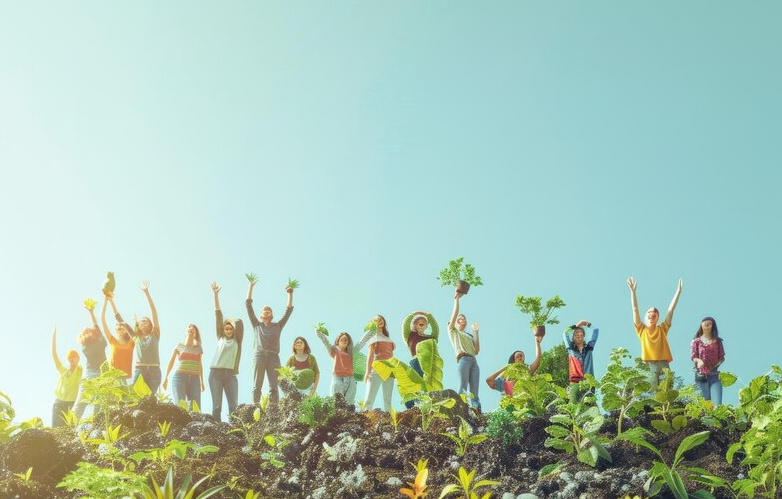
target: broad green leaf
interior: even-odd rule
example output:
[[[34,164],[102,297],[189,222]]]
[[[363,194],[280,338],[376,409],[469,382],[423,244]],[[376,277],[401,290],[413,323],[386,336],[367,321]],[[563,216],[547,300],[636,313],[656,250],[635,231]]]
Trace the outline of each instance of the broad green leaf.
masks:
[[[443,389],[442,378],[443,380],[443,362],[438,350],[436,341],[432,339],[419,342],[416,349],[416,356],[419,361],[424,374],[424,381],[427,387],[426,391],[434,391]]]
[[[683,428],[687,425],[687,418],[682,415],[678,415],[672,419],[672,426],[675,431],[677,431]]]
[[[672,468],[676,468],[676,467],[687,451],[704,443],[709,438],[710,432],[708,431],[704,431],[689,436],[682,440],[676,452],[673,463]]]
[[[677,472],[666,469],[663,475],[664,480],[671,490],[674,495],[677,499],[689,499],[688,494],[681,478]]]
[[[651,420],[651,426],[662,433],[669,434],[673,432],[673,429],[670,423],[664,420]]]
[[[719,377],[721,384],[725,387],[730,387],[736,382],[738,378],[733,374],[727,371],[719,372]]]

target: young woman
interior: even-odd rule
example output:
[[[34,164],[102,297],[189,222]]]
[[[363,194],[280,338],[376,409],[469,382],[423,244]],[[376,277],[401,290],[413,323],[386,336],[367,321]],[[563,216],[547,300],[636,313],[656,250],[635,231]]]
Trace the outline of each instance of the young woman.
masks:
[[[177,344],[172,353],[163,383],[163,389],[166,390],[168,386],[168,377],[176,361],[178,360],[177,369],[172,380],[172,392],[175,405],[184,400],[189,409],[194,401],[200,409],[201,403],[201,394],[205,389],[203,378],[202,357],[203,352],[201,342],[200,332],[195,324],[189,324],[186,330],[184,342]]]
[[[299,392],[304,396],[311,396],[315,394],[319,381],[319,370],[317,362],[315,358],[311,353],[310,346],[305,338],[299,336],[294,341],[292,349],[293,354],[287,361],[286,366],[291,367],[298,371],[308,369],[312,371],[314,375],[313,382],[308,386],[300,387],[296,387]]]
[[[135,344],[129,332],[123,325],[120,318],[115,324],[115,329],[116,337],[112,335],[106,319],[107,304],[110,302],[116,319],[119,315],[114,300],[112,291],[103,291],[106,298],[102,307],[101,322],[104,335],[110,346],[110,364],[114,367],[123,371],[126,373],[126,380],[132,377],[132,360]]]
[[[105,350],[107,345],[107,341],[103,336],[99,327],[93,310],[85,305],[90,315],[93,325],[94,326],[83,329],[77,337],[77,340],[81,346],[86,360],[86,364],[84,372],[84,377],[88,379],[97,378],[100,374],[100,367],[107,359]],[[83,399],[83,392],[81,389],[74,405],[73,412],[80,420],[88,404]]]
[[[641,343],[642,359],[650,368],[650,383],[652,393],[656,392],[664,369],[668,368],[672,358],[667,338],[668,332],[671,326],[673,314],[682,291],[682,281],[680,277],[676,292],[668,309],[667,315],[662,323],[658,324],[659,316],[659,310],[653,307],[647,310],[646,315],[648,325],[641,321],[636,294],[637,281],[632,276],[626,281],[631,293],[631,300],[635,329]]]
[[[492,374],[485,380],[490,388],[507,395],[513,395],[513,388],[514,384],[513,380],[506,380],[502,375],[507,367],[512,364],[520,364],[525,365],[525,355],[523,351],[517,350],[512,353],[508,360],[508,364]],[[542,353],[541,346],[542,336],[535,336],[536,346],[536,358],[529,367],[530,374],[534,375],[540,365]]]
[[[479,398],[480,372],[476,357],[480,350],[479,327],[477,322],[472,325],[470,333],[466,331],[467,320],[465,316],[459,313],[459,303],[462,293],[456,292],[454,300],[453,312],[448,324],[449,338],[455,351],[457,364],[457,371],[459,378],[459,394],[471,395],[469,402],[471,406],[480,412],[481,406]]]
[[[146,297],[151,310],[152,318],[143,317],[137,321],[133,329],[123,320],[115,306],[115,319],[133,336],[135,344],[136,362],[132,384],[141,376],[154,395],[158,391],[161,381],[161,374],[159,354],[159,348],[160,332],[157,311],[149,291],[149,281],[143,281],[140,288]]]
[[[212,414],[217,420],[221,420],[223,393],[227,399],[229,416],[238,404],[238,376],[243,336],[243,323],[241,319],[231,320],[224,320],[219,301],[220,286],[214,281],[210,286],[213,291],[216,323],[217,348],[210,367],[209,383],[213,406]]]
[[[403,324],[403,335],[412,357],[410,365],[420,376],[424,375],[423,370],[417,357],[417,347],[419,343],[426,340],[433,339],[437,342],[439,335],[439,326],[437,322],[429,312],[414,312],[408,316]],[[426,331],[431,324],[431,334],[427,336]]]
[[[589,321],[583,320],[574,325],[569,327],[564,331],[563,336],[564,343],[568,352],[569,370],[569,401],[577,404],[585,393],[580,393],[579,384],[584,378],[584,374],[589,374],[594,376],[593,359],[593,352],[599,333],[599,328],[593,328],[589,342],[585,341],[585,328],[591,328],[592,325]],[[572,340],[569,334],[572,329]]]
[[[372,370],[372,363],[377,360],[388,360],[393,356],[393,352],[395,348],[395,343],[391,339],[387,327],[387,323],[385,319],[382,315],[378,315],[373,319],[376,326],[376,333],[370,337],[368,344],[368,349],[367,362],[364,380],[367,386],[364,403],[364,410],[369,411],[373,410],[374,402],[381,385],[383,390],[383,410],[390,413],[393,391],[394,377],[390,376],[384,381],[377,373]]]
[[[77,396],[82,375],[82,368],[79,364],[80,356],[76,350],[69,350],[66,356],[68,367],[65,367],[60,360],[56,348],[56,328],[55,326],[52,337],[52,355],[55,366],[59,374],[58,381],[55,390],[55,400],[52,409],[52,428],[65,425],[62,417],[63,413],[70,411],[73,406]]]
[[[690,346],[690,355],[695,367],[695,383],[704,398],[711,401],[716,405],[720,405],[722,400],[722,386],[719,376],[718,367],[724,362],[725,354],[723,345],[718,333],[718,329],[715,319],[711,317],[707,317],[702,320],[699,328]]]
[[[332,374],[331,395],[342,394],[347,405],[355,405],[355,400],[357,383],[354,377],[353,356],[354,347],[351,336],[346,332],[342,332],[337,336],[333,345],[329,343],[327,338],[319,331],[316,330],[316,333],[328,351],[330,356],[334,359],[334,364]],[[373,332],[369,330],[355,347],[355,351],[360,350],[373,334]]]

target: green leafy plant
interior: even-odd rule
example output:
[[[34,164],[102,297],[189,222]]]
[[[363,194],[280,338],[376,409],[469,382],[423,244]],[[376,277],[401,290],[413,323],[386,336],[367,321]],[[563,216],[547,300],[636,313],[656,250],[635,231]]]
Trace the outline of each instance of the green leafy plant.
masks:
[[[271,466],[275,468],[281,468],[285,466],[283,459],[282,449],[291,442],[290,440],[284,439],[274,435],[268,434],[263,437],[263,441],[268,447],[265,451],[261,453],[261,458],[264,462],[261,466],[266,467]]]
[[[538,375],[546,373],[551,375],[552,382],[566,389],[569,384],[569,362],[567,350],[561,341],[551,348],[542,352],[540,365],[537,371]]]
[[[449,409],[454,407],[456,400],[452,398],[447,398],[436,401],[426,392],[420,392],[413,397],[417,402],[417,406],[421,413],[421,425],[422,431],[426,432],[429,428],[435,419],[444,419],[448,417],[442,413],[442,409]]]
[[[25,473],[14,473],[14,476],[25,482],[30,481],[31,475],[32,475],[33,467],[29,467]]]
[[[542,303],[542,298],[529,296],[517,295],[516,299],[515,306],[519,308],[521,312],[531,316],[530,327],[559,324],[559,319],[552,315],[554,311],[567,305],[557,294],[546,302],[544,307]]]
[[[518,443],[522,440],[524,434],[520,424],[520,420],[510,411],[500,408],[488,414],[486,430],[489,437],[500,441],[506,447],[514,445]]]
[[[333,397],[321,397],[316,394],[303,399],[299,407],[299,411],[298,421],[311,427],[317,427],[328,423],[335,413],[335,402]]]
[[[455,442],[456,446],[456,452],[457,456],[462,457],[470,445],[476,445],[482,442],[489,437],[485,434],[472,434],[472,430],[466,421],[460,417],[460,424],[456,436],[449,433],[440,433]]]
[[[552,383],[550,374],[531,375],[527,366],[515,363],[508,365],[503,374],[504,379],[514,382],[513,396],[503,396],[500,401],[500,406],[505,409],[510,408],[518,418],[544,415],[550,407],[566,396],[565,389]]]
[[[159,463],[166,463],[175,458],[182,460],[186,458],[188,451],[192,451],[195,456],[199,458],[202,454],[209,453],[215,453],[219,451],[219,448],[213,445],[201,445],[196,443],[184,442],[174,439],[166,443],[164,447],[155,448],[144,451],[136,452],[128,457],[140,464],[145,460],[149,460]]]
[[[259,276],[254,273],[245,273],[245,276],[250,283],[257,283],[259,279]]]
[[[569,403],[558,406],[559,412],[550,418],[552,424],[544,429],[550,436],[544,443],[545,447],[550,447],[570,453],[575,453],[578,460],[590,466],[595,467],[599,458],[612,462],[610,455],[604,446],[605,441],[597,434],[606,419],[601,415],[597,406],[588,407],[584,404],[577,404]]]
[[[206,499],[223,490],[226,486],[222,485],[212,487],[195,496],[196,491],[201,484],[209,478],[208,476],[203,477],[190,488],[191,475],[187,475],[181,486],[177,488],[174,482],[173,468],[170,466],[162,489],[153,478],[155,477],[150,477],[151,484],[145,484],[142,491],[135,497],[143,499]]]
[[[546,477],[552,476],[560,473],[563,468],[565,467],[565,463],[554,463],[543,466],[538,472],[538,480],[542,479]]]
[[[68,411],[61,411],[61,418],[68,428],[74,429],[78,426],[79,422],[79,418],[73,411],[69,409]]]
[[[244,496],[238,495],[237,498],[240,499],[260,499],[260,496],[261,492],[257,492],[253,491],[255,490],[249,489]]]
[[[378,329],[377,324],[374,319],[370,320],[364,327],[363,330],[365,332],[373,331],[371,332],[376,333]]]
[[[230,430],[229,433],[236,433],[241,434],[244,436],[248,449],[253,449],[255,446],[254,433],[252,430],[255,423],[260,421],[262,413],[262,408],[259,407],[254,410],[252,415],[253,419],[251,422],[247,423],[237,416],[231,415],[232,418],[238,427]]]
[[[427,487],[426,483],[428,476],[428,470],[427,466],[428,460],[419,460],[417,465],[410,463],[417,473],[413,483],[408,482],[407,484],[409,488],[401,488],[398,492],[412,499],[419,499],[424,497],[428,494],[425,491]]]
[[[392,407],[390,409],[390,417],[395,433],[398,431],[399,423],[398,414],[396,410]]]
[[[634,367],[624,365],[624,360],[631,358],[629,352],[623,348],[618,348],[611,351],[609,364],[606,372],[600,381],[600,391],[602,395],[602,405],[605,410],[611,411],[618,410],[617,425],[617,433],[621,434],[623,430],[623,423],[625,419],[637,416],[649,402],[646,393],[650,388],[647,366],[638,358]]]
[[[448,266],[440,271],[438,279],[441,283],[441,286],[448,286],[446,285],[456,286],[460,280],[467,282],[472,286],[479,286],[483,285],[481,278],[475,274],[475,269],[472,265],[463,263],[465,258],[461,257],[454,260],[450,260]]]
[[[297,289],[301,286],[299,280],[288,278],[287,288],[288,287],[292,289]]]
[[[79,496],[88,499],[125,499],[139,493],[144,489],[147,479],[131,471],[117,471],[112,468],[102,468],[88,462],[79,462],[75,470],[70,471],[56,486],[65,489],[70,492],[81,491],[87,495]]]
[[[440,494],[439,499],[457,491],[465,499],[491,499],[492,492],[487,492],[481,496],[478,496],[477,489],[488,486],[496,485],[500,485],[501,482],[490,480],[482,480],[474,481],[475,470],[468,472],[462,467],[460,467],[457,475],[452,475],[457,479],[457,483],[452,483],[445,486]]]
[[[325,336],[329,336],[329,332],[328,330],[325,326],[325,322],[320,322],[314,326],[316,332],[319,332]]]
[[[84,307],[90,311],[94,310],[95,306],[97,305],[97,301],[91,298],[86,298],[83,302]]]
[[[684,407],[678,407],[674,405],[680,395],[680,391],[673,388],[673,372],[669,369],[664,369],[664,377],[657,392],[653,394],[650,404],[652,407],[652,414],[661,418],[652,420],[650,424],[657,430],[665,434],[670,434],[685,427],[688,421],[686,416]]]
[[[161,437],[165,438],[169,432],[171,427],[171,423],[168,421],[158,421],[157,424],[159,428]]]
[[[82,380],[83,399],[89,404],[93,404],[103,417],[104,427],[108,428],[111,423],[110,414],[124,407],[136,404],[143,397],[138,393],[144,393],[144,387],[151,394],[149,389],[140,376],[133,388],[125,385],[126,372],[112,367],[107,360],[101,365],[99,376]]]
[[[15,414],[10,397],[4,393],[0,391],[0,444],[4,444],[9,442],[21,433],[28,429],[44,427],[43,421],[37,417],[32,418],[17,425],[12,424]]]

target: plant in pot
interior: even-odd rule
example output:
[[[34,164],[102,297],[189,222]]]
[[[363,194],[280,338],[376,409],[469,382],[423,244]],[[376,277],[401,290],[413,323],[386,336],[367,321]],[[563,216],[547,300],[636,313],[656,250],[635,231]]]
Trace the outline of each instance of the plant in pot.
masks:
[[[441,286],[445,286],[450,285],[455,286],[457,293],[466,294],[471,286],[478,286],[483,285],[481,278],[475,274],[475,269],[472,265],[463,263],[465,258],[461,257],[454,260],[450,260],[448,266],[440,271],[438,279],[441,281]]]
[[[532,317],[530,325],[536,336],[545,336],[545,325],[554,325],[559,324],[559,319],[553,315],[554,310],[560,309],[566,305],[564,301],[557,295],[548,300],[544,307],[541,297],[537,297],[517,295],[515,306],[519,308],[522,313],[528,314]]]

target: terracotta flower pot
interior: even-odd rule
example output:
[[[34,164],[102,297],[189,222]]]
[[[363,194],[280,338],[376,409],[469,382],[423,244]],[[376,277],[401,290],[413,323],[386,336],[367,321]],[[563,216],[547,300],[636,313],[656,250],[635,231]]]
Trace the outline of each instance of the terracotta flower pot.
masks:
[[[534,327],[534,336],[539,337],[544,337],[546,333],[545,326],[546,325],[539,325]]]
[[[456,286],[456,291],[462,294],[467,294],[470,288],[470,284],[468,282],[461,280],[459,280]]]

